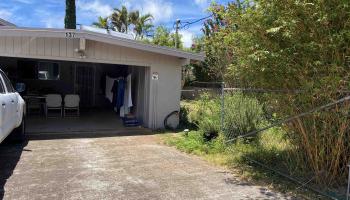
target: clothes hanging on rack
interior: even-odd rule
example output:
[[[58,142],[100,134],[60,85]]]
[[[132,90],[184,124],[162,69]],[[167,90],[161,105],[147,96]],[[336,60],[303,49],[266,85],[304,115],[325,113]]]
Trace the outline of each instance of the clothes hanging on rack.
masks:
[[[112,104],[113,100],[113,95],[112,88],[114,84],[114,81],[117,80],[117,79],[109,77],[110,76],[106,76],[106,83],[105,92],[105,96]]]
[[[133,105],[132,103],[131,86],[132,78],[130,73],[127,77],[125,90],[124,93],[124,103],[122,107],[120,109],[120,117],[124,118],[126,115],[130,113],[130,109]]]
[[[112,78],[108,76],[106,76],[106,97],[112,104],[116,112],[119,111],[120,117],[124,118],[126,115],[130,113],[130,109],[133,105],[132,98],[132,78],[130,73],[126,78],[126,79],[122,77],[116,78]]]
[[[130,73],[127,77],[127,86],[128,102],[128,106],[129,108],[133,106],[132,100],[132,96],[131,92],[132,94],[131,87],[132,89],[131,84],[132,80],[131,75]]]
[[[118,82],[117,95],[116,104],[114,104],[118,109],[122,107],[124,105],[125,91],[125,80],[123,79],[119,79]]]

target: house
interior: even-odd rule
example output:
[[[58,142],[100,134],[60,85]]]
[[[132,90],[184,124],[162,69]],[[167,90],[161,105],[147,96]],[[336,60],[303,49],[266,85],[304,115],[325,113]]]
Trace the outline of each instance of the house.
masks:
[[[164,128],[163,121],[169,113],[180,110],[181,76],[181,68],[192,60],[199,61],[204,59],[204,55],[192,53],[170,48],[146,44],[120,35],[82,29],[78,30],[62,29],[28,28],[18,27],[7,21],[0,19],[0,66],[9,76],[12,82],[24,82],[29,93],[57,93],[63,96],[67,94],[78,94],[81,100],[79,105],[84,109],[93,109],[97,112],[113,112],[113,108],[106,99],[106,94],[105,84],[106,76],[117,77],[123,73],[132,74],[132,98],[133,106],[130,112],[146,127],[153,129]],[[172,116],[171,123],[175,126],[178,122],[178,117]]]

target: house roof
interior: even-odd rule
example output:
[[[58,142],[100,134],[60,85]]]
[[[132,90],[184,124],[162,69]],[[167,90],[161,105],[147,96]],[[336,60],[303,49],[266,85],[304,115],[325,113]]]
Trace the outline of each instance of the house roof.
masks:
[[[0,18],[0,26],[11,26],[15,27],[16,25],[9,22],[5,20]]]
[[[205,57],[204,54],[199,54],[166,47],[143,43],[143,42],[132,39],[125,38],[112,35],[94,32],[85,30],[65,29],[57,29],[35,28],[26,28],[11,26],[0,26],[0,36],[18,36],[41,37],[69,38],[81,38],[111,44],[127,47],[149,52],[166,55],[193,60],[203,61]]]

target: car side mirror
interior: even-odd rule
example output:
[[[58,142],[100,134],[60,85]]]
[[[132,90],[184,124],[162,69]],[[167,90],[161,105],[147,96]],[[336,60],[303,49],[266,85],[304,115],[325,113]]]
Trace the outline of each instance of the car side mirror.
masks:
[[[26,87],[27,86],[23,83],[16,83],[16,91],[19,93],[21,93],[25,91]]]

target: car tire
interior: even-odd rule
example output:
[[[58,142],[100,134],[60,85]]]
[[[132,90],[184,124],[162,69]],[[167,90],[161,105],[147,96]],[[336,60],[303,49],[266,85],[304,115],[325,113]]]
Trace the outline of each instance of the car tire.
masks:
[[[14,130],[12,134],[12,140],[16,142],[23,142],[25,139],[25,130],[26,132],[25,128],[26,124],[25,116],[23,114],[21,125],[15,129]]]

